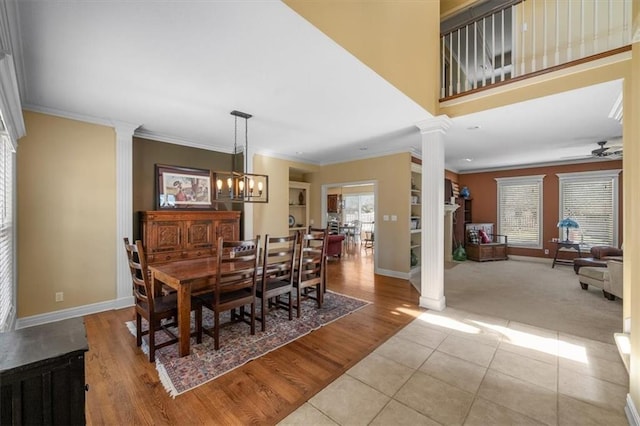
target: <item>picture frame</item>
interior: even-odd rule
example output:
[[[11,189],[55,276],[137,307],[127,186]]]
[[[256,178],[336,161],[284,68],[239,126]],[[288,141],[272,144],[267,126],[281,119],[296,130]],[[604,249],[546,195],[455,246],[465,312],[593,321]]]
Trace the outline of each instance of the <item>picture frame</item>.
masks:
[[[180,209],[193,208],[212,209],[212,175],[210,170],[158,164],[155,165],[157,178],[156,189],[156,201],[158,209]]]

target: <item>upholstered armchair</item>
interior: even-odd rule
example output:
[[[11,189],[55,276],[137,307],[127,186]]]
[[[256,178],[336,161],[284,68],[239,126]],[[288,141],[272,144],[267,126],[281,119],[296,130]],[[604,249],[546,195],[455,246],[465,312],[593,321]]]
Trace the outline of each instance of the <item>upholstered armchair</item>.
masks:
[[[578,274],[581,267],[585,266],[598,267],[607,267],[607,260],[611,258],[622,257],[623,255],[623,250],[612,246],[595,246],[590,249],[591,257],[585,258],[575,258],[573,264],[575,273]]]

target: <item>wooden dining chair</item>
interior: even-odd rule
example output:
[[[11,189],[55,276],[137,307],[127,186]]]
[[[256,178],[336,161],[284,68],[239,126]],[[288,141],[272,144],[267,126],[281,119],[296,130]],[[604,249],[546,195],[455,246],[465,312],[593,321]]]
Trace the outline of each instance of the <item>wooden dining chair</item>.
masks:
[[[214,349],[219,350],[220,312],[231,311],[231,321],[242,320],[250,325],[251,334],[255,335],[255,309],[256,289],[260,236],[254,239],[242,241],[224,241],[222,237],[218,237],[217,250],[217,270],[212,292],[198,296],[204,306],[213,311],[214,315],[214,324],[213,329],[203,329],[203,331],[214,338]],[[250,305],[250,312],[247,321],[244,309],[246,305]],[[240,314],[236,315],[235,308],[240,308]]]
[[[143,335],[148,335],[149,357],[150,362],[155,361],[155,350],[174,344],[178,342],[178,337],[169,327],[177,327],[177,298],[175,293],[167,295],[155,295],[147,273],[146,260],[141,240],[137,240],[134,244],[130,244],[129,239],[124,237],[124,242],[131,274],[133,287],[133,294],[135,299],[136,335],[136,345],[141,347]],[[192,310],[196,311],[196,329],[195,334],[199,344],[202,340],[202,305],[196,300],[192,305]],[[162,329],[170,339],[157,344],[155,333]],[[143,332],[142,328],[142,317],[148,321],[148,329]]]
[[[296,277],[294,280],[294,287],[296,290],[296,306],[297,316],[299,319],[301,312],[301,304],[303,300],[308,299],[316,300],[318,309],[322,307],[323,299],[326,258],[325,254],[326,248],[327,232],[314,232],[312,233],[300,235],[300,246],[296,263]]]
[[[259,321],[261,321],[261,330],[266,331],[266,314],[270,308],[282,308],[288,310],[289,320],[292,320],[293,302],[293,291],[294,265],[299,233],[296,230],[296,233],[288,236],[273,236],[265,235],[265,240],[262,261],[262,273],[256,291],[256,297],[261,300],[261,311]],[[288,299],[286,303],[279,297],[288,294]]]

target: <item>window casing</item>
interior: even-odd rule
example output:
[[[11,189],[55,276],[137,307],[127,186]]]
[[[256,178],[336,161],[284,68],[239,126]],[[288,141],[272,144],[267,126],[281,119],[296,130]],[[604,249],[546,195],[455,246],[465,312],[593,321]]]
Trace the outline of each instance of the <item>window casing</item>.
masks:
[[[352,194],[344,195],[343,198],[344,207],[342,212],[343,216],[343,221],[349,223],[355,220],[362,222],[373,222],[375,214],[374,193],[363,193],[361,194]]]
[[[559,181],[559,220],[568,217],[579,223],[579,229],[569,229],[569,239],[588,246],[608,245],[618,247],[619,177],[620,169],[589,172],[569,173],[557,174]],[[564,229],[561,238],[565,238]]]
[[[543,188],[542,184],[544,175],[533,176],[508,178],[496,178],[497,184],[497,205],[498,214],[497,233],[507,235],[509,246],[542,249],[542,226]]]
[[[7,132],[0,132],[0,332],[5,331],[12,327],[13,319],[15,315],[15,294],[13,245],[14,247],[13,204],[14,168],[14,150]]]

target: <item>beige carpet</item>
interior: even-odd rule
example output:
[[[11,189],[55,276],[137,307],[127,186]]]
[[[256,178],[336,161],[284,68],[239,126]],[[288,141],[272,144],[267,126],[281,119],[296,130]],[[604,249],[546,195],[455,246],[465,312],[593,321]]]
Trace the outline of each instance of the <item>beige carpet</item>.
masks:
[[[550,264],[517,260],[480,263],[472,261],[460,262],[456,268],[445,268],[445,294],[447,306],[474,313],[489,315],[533,325],[608,343],[613,343],[613,333],[622,331],[622,300],[610,301],[604,298],[601,290],[591,286],[588,291],[582,290],[572,267],[566,266],[556,266],[553,270]]]

